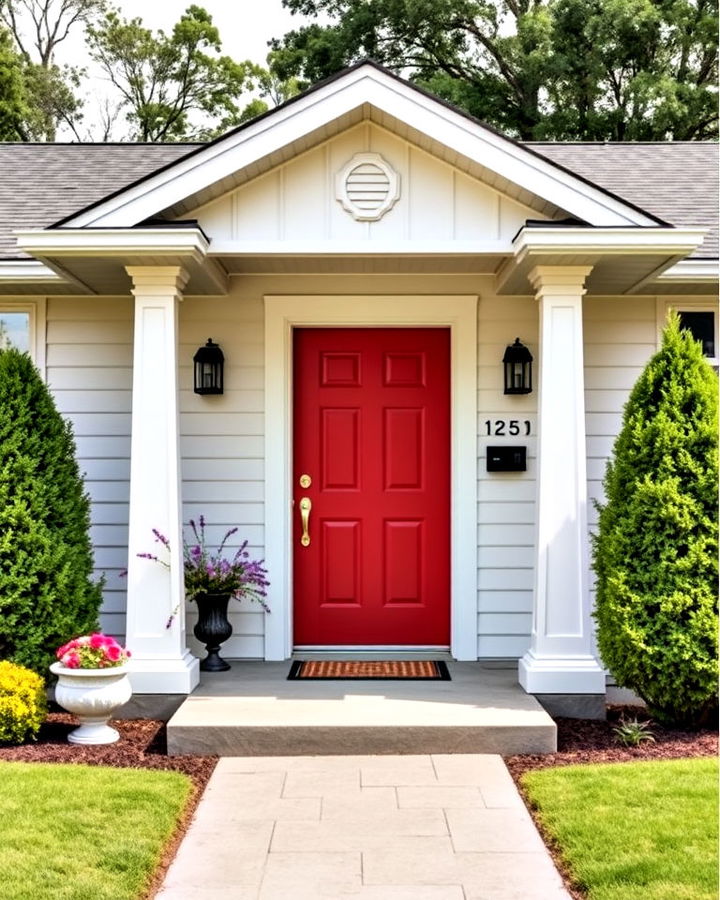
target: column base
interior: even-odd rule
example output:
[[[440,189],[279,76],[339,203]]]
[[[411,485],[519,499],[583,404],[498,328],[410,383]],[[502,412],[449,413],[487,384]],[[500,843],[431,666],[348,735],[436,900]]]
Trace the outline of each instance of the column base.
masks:
[[[186,650],[181,658],[143,658],[133,657],[129,664],[129,676],[134,694],[189,694],[199,685],[199,660]]]
[[[570,657],[541,656],[535,655],[531,649],[518,662],[518,679],[520,684],[528,694],[605,694],[605,673],[594,657],[589,655]]]

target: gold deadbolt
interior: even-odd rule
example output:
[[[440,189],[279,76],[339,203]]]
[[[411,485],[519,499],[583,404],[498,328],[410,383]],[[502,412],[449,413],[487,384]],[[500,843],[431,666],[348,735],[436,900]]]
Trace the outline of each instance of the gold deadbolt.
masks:
[[[306,474],[302,474],[299,479],[299,484],[301,488],[306,489],[310,487],[312,483],[312,480],[310,476]]]

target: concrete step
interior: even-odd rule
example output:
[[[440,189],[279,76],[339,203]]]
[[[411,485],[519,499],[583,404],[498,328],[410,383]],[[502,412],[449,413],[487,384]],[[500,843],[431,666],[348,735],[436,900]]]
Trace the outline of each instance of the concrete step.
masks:
[[[172,755],[191,754],[215,754],[223,756],[268,756],[446,753],[542,754],[556,751],[556,725],[538,702],[517,684],[516,668],[497,668],[479,663],[449,663],[452,681],[286,681],[290,663],[234,662],[229,673],[203,674],[200,687],[184,701],[167,725],[168,752]]]

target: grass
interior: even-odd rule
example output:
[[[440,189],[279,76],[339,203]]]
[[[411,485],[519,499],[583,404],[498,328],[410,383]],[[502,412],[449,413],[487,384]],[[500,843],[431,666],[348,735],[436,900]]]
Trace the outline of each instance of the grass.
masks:
[[[521,780],[546,832],[554,838],[575,882],[593,900],[718,900],[717,844],[718,762],[715,758],[691,759],[561,767],[526,773]]]
[[[135,900],[143,895],[190,793],[191,783],[187,776],[172,772],[65,765],[8,762],[0,764],[0,900]]]

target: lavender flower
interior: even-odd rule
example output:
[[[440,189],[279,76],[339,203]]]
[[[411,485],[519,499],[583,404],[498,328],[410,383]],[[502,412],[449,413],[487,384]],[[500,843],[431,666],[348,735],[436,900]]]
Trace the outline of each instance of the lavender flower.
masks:
[[[239,531],[237,527],[230,528],[223,537],[217,550],[213,555],[208,548],[205,533],[206,521],[202,514],[196,523],[192,518],[188,522],[195,539],[194,543],[183,542],[183,560],[186,595],[190,600],[203,593],[226,593],[238,599],[246,598],[259,603],[266,612],[270,611],[265,599],[269,584],[263,560],[251,560],[246,539],[229,560],[222,555],[229,539]],[[169,563],[151,553],[138,553],[139,557],[155,561],[169,569]],[[170,541],[157,530],[153,529],[155,540],[160,542],[170,553]],[[166,627],[171,627],[177,608],[168,619]]]

